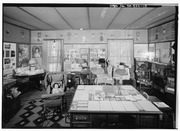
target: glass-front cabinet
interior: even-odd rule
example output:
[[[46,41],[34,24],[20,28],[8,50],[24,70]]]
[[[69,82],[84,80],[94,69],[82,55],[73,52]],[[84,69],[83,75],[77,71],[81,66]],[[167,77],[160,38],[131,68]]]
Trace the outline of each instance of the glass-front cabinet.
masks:
[[[106,58],[107,53],[107,44],[65,44],[64,47],[64,71],[75,70],[81,70],[83,68],[90,68],[95,67],[98,63],[99,59],[104,58]]]

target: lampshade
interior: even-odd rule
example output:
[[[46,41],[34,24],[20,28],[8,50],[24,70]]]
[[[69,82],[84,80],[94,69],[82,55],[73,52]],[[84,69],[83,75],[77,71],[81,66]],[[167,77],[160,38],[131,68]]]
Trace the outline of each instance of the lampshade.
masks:
[[[38,62],[34,59],[31,59],[29,62],[30,65],[35,64]]]

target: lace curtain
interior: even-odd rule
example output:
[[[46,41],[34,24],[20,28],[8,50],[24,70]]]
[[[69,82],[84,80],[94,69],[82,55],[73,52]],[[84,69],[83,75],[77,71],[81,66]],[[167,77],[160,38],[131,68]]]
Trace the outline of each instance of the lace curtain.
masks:
[[[46,40],[43,44],[43,68],[48,71],[51,72],[60,72],[62,69],[62,62],[61,58],[62,52],[61,53],[62,41],[60,40]]]
[[[133,48],[133,40],[108,40],[108,58],[110,61],[112,65],[116,65],[120,63],[121,62],[125,63],[126,65],[130,66],[134,65],[134,61],[133,56],[134,58],[133,51],[134,53]]]

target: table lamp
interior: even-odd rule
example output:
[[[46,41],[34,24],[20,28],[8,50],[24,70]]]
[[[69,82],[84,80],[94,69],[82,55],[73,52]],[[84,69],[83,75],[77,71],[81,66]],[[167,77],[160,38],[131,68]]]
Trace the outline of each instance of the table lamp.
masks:
[[[37,61],[35,59],[31,59],[29,62],[30,68],[31,71],[35,71],[35,67],[36,69],[35,64],[37,64]]]

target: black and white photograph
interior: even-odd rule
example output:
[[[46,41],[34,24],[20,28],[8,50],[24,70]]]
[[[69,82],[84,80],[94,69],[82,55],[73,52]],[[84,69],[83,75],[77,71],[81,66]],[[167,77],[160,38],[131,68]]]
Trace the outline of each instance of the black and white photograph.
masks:
[[[157,3],[150,2],[146,3],[139,1],[138,3],[121,1],[117,2],[112,1],[81,3],[58,2],[38,3],[7,2],[3,0],[2,7],[2,61],[2,82],[1,123],[2,129],[13,129],[17,130],[22,129],[49,129],[47,130],[61,129],[133,129],[137,130],[158,129],[162,130],[167,129],[178,129],[179,110],[178,73],[178,65],[179,5],[178,1],[173,1],[166,3]]]

